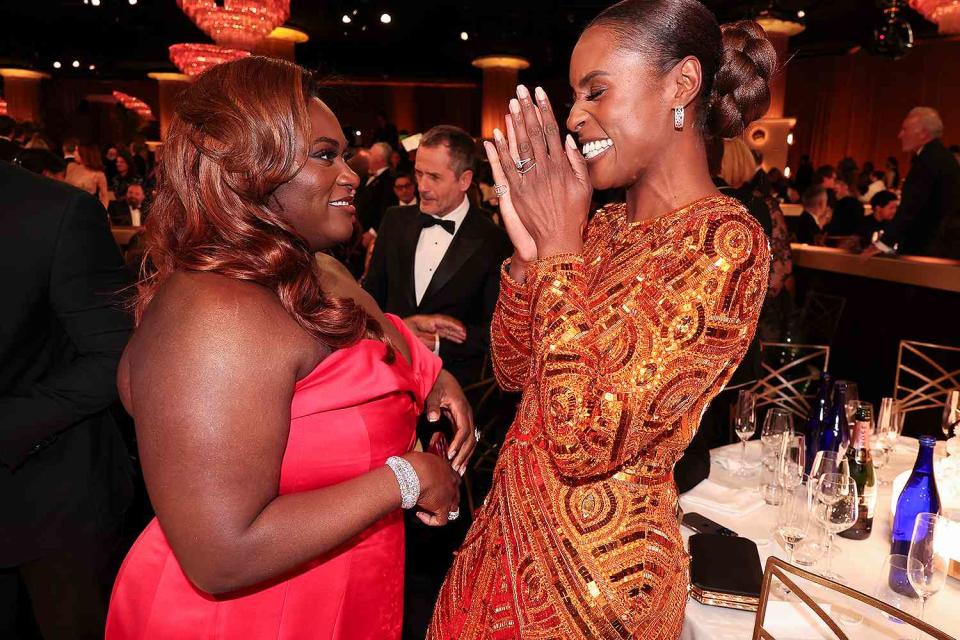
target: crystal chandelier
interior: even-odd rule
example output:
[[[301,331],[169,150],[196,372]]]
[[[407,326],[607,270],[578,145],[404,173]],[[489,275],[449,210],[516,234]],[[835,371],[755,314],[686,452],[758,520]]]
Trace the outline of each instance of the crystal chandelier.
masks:
[[[227,48],[212,44],[190,43],[170,45],[169,50],[169,55],[172,62],[184,73],[190,76],[197,76],[214,66],[251,55],[249,51],[240,50]]]
[[[196,76],[214,66],[246,56],[276,28],[285,22],[290,12],[290,0],[223,0],[221,5],[215,0],[177,0],[177,4],[196,25],[214,40],[217,44],[174,44],[169,49],[170,59],[185,75]]]
[[[113,97],[126,109],[132,111],[145,120],[154,120],[151,108],[143,101],[131,95],[116,90],[112,92]]]
[[[940,34],[955,34],[960,33],[960,0],[910,0],[909,5],[926,19],[938,25],[938,29]]]

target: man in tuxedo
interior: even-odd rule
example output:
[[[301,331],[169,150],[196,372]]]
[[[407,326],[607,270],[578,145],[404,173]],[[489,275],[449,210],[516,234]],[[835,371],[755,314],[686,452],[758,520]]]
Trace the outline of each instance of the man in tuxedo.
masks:
[[[0,274],[0,297],[4,302],[0,310],[0,638],[17,638],[17,611],[29,598],[38,627],[45,640],[102,638],[110,587],[123,550],[119,545],[121,520],[132,495],[129,456],[109,410],[117,398],[116,371],[133,324],[117,295],[130,281],[99,201],[80,190],[0,161]]]
[[[797,217],[793,231],[796,242],[810,245],[822,243],[823,229],[829,219],[829,212],[827,190],[821,185],[814,185],[806,190],[802,196],[803,212]]]
[[[464,385],[478,381],[489,346],[489,326],[498,294],[500,266],[513,250],[505,232],[494,224],[480,209],[471,207],[466,193],[471,184],[476,153],[474,140],[464,131],[453,126],[438,126],[426,133],[420,144],[414,169],[421,198],[418,205],[388,209],[382,222],[364,286],[384,310],[402,317],[427,346],[443,359],[445,367]]]
[[[419,205],[416,188],[412,173],[408,171],[399,171],[394,180],[393,191],[399,201],[398,206],[402,207]]]
[[[898,135],[904,151],[913,154],[911,167],[904,181],[898,213],[882,236],[863,252],[867,257],[879,253],[921,255],[960,259],[960,165],[940,139],[943,134],[943,124],[936,110],[926,107],[915,107],[907,116]]]
[[[364,232],[370,234],[369,240],[376,234],[386,209],[397,204],[397,198],[393,191],[393,180],[388,171],[389,167],[389,159],[393,149],[386,143],[379,142],[372,145],[367,153],[368,165],[368,177],[360,185],[356,193],[354,200],[357,212],[357,217]]]
[[[4,115],[0,115],[0,160],[8,162],[12,162],[20,150],[20,145],[13,140],[16,124],[15,120],[9,116]]]
[[[116,200],[109,203],[108,212],[112,224],[123,226],[142,226],[145,217],[143,209],[145,194],[142,184],[138,183],[131,183],[127,188],[123,200]]]

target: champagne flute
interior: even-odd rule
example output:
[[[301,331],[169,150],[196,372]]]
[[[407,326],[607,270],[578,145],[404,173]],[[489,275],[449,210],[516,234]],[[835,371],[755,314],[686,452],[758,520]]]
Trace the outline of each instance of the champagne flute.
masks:
[[[779,483],[788,490],[802,484],[804,475],[805,455],[805,438],[801,436],[795,436],[791,434],[783,438],[781,450],[779,469]]]
[[[850,528],[857,522],[859,507],[858,493],[856,483],[850,476],[837,473],[825,473],[820,477],[817,488],[817,501],[815,507],[815,515],[818,520],[829,532],[826,565],[826,569],[822,576],[837,582],[844,581],[843,577],[832,571],[832,559],[833,539],[835,534]]]
[[[910,583],[920,599],[920,620],[924,619],[925,604],[928,599],[942,588],[945,582],[949,561],[946,550],[948,528],[957,525],[942,516],[930,513],[921,513],[917,515],[908,555],[907,574]]]
[[[785,488],[783,498],[778,512],[777,531],[781,537],[789,554],[789,562],[794,565],[794,553],[796,545],[806,538],[810,513],[807,504],[807,488],[801,484]]]
[[[942,431],[948,440],[952,438],[960,424],[960,390],[955,389],[950,391],[946,396],[942,418]]]
[[[768,410],[765,416],[761,432],[761,441],[770,447],[774,450],[778,450],[780,445],[781,440],[785,434],[789,434],[793,432],[793,427],[792,416],[786,409],[775,407]]]
[[[756,398],[755,394],[747,390],[740,390],[734,407],[735,413],[735,430],[737,435],[741,441],[741,449],[740,466],[736,475],[743,476],[750,475],[746,468],[746,442],[755,432],[755,406]]]

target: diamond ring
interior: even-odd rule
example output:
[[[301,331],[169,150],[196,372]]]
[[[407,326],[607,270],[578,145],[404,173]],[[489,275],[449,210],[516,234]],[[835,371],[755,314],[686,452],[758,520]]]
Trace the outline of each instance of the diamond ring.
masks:
[[[494,186],[494,190],[499,199],[501,197],[507,193],[508,189],[507,185],[495,184]]]
[[[527,173],[535,168],[536,164],[535,160],[528,165],[524,168],[522,168],[518,167],[518,173],[522,175]]]
[[[458,510],[448,512],[448,521],[453,521],[457,519],[459,517],[460,513],[459,509],[456,509]]]
[[[521,159],[515,162],[515,166],[518,171],[522,173],[524,168],[527,164],[533,163],[535,164],[534,158],[528,158],[526,159]]]
[[[475,434],[475,441],[478,442],[479,442],[481,436],[480,431],[479,429],[475,429],[474,436]]]

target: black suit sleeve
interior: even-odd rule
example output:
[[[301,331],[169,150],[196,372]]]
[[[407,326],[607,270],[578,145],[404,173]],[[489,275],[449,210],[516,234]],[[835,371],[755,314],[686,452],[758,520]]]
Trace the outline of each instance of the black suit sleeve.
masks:
[[[49,306],[76,351],[76,356],[54,369],[30,388],[17,395],[0,396],[0,462],[11,468],[18,466],[32,453],[40,450],[60,433],[84,419],[105,409],[117,399],[116,375],[118,363],[132,328],[130,316],[123,310],[119,292],[129,285],[126,270],[106,222],[103,209],[97,201],[88,195],[79,193],[67,203],[57,236],[49,285]]]
[[[708,443],[711,430],[700,428],[674,468],[674,476],[678,491],[682,494],[690,490],[709,476],[710,466],[710,455]]]
[[[374,299],[382,310],[386,308],[388,285],[388,279],[386,263],[386,252],[390,243],[396,241],[391,237],[390,224],[391,219],[394,215],[392,211],[388,211],[378,229],[374,248],[367,274],[363,281],[363,287]]]
[[[442,359],[458,360],[472,358],[481,357],[490,350],[490,325],[499,294],[500,268],[504,260],[512,254],[512,247],[504,232],[498,230],[496,241],[496,254],[488,266],[484,281],[481,314],[476,318],[471,318],[472,322],[465,322],[467,337],[461,345],[441,338],[439,354]]]
[[[896,244],[903,245],[904,241],[911,233],[918,219],[922,215],[924,207],[928,206],[932,196],[935,184],[935,177],[928,167],[918,158],[914,163],[903,184],[902,197],[895,216],[884,233],[881,242],[891,248]]]

